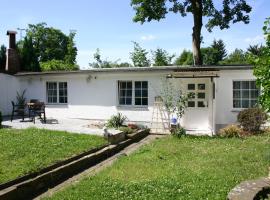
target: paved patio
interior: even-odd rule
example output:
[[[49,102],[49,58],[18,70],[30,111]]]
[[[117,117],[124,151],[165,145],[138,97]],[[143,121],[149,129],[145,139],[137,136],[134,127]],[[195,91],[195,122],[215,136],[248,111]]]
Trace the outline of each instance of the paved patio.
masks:
[[[57,130],[70,132],[77,133],[89,134],[98,135],[103,135],[103,130],[101,126],[100,127],[96,126],[102,124],[102,122],[96,120],[82,119],[76,119],[78,118],[70,119],[57,119],[47,118],[47,120],[46,124],[42,122],[37,117],[36,119],[36,123],[34,124],[31,119],[27,118],[26,117],[24,121],[23,122],[21,118],[15,118],[12,122],[10,121],[10,117],[4,117],[2,125],[5,127],[8,127],[18,129],[24,129],[32,127],[41,128],[52,130]]]

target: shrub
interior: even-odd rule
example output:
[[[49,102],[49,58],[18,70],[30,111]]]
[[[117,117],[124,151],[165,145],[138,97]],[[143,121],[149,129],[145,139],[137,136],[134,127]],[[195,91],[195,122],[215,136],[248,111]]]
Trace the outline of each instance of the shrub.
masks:
[[[121,127],[126,119],[127,119],[126,116],[122,115],[121,113],[117,113],[116,115],[111,116],[111,117],[108,121],[106,125],[108,127],[113,128],[117,128]]]
[[[43,62],[41,62],[40,65],[41,71],[68,71],[77,70],[80,68],[76,65],[67,63],[66,62],[61,60],[56,60],[54,59],[49,61]]]
[[[134,132],[134,128],[133,130],[132,128],[123,126],[124,127],[120,127],[119,130],[124,132],[126,134],[130,134]]]
[[[229,125],[219,130],[218,135],[222,137],[229,137],[227,138],[236,137],[240,137],[242,132],[242,130],[236,125]]]
[[[261,125],[265,123],[267,119],[267,114],[260,108],[249,108],[242,111],[238,114],[238,121],[245,132],[246,131],[252,132],[256,132],[260,131]]]
[[[2,122],[3,118],[2,120],[2,114],[0,110],[0,128],[2,128]]]
[[[186,130],[182,127],[178,127],[180,128],[173,129],[171,133],[172,135],[178,137],[179,138],[186,135]]]

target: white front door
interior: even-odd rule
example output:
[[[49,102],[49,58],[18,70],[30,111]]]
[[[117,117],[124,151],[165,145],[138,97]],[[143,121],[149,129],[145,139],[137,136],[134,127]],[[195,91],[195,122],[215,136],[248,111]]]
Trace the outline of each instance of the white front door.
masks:
[[[183,82],[186,92],[189,93],[193,94],[193,98],[191,98],[188,102],[188,108],[187,108],[182,120],[182,125],[188,130],[190,130],[207,131],[211,129],[210,122],[210,111],[209,107],[211,107],[211,102],[209,96],[211,89],[211,81],[207,78],[198,78],[196,79],[188,79],[184,81]]]

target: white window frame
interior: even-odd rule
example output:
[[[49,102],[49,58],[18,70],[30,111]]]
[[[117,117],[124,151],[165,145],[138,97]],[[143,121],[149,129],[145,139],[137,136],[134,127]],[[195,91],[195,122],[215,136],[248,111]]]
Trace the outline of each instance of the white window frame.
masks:
[[[250,89],[250,82],[249,85],[249,89],[242,89],[240,86],[240,89],[234,89],[234,82],[240,82],[240,84],[245,81],[252,82],[254,81],[256,85],[256,79],[235,79],[233,80],[232,81],[232,110],[236,111],[240,110],[247,109],[247,108],[243,108],[242,105],[242,100],[248,100],[249,102],[249,106],[247,107],[250,108],[251,106],[251,101],[253,100],[257,100],[258,102],[258,98],[260,95],[260,88],[255,89]],[[252,90],[256,90],[258,89],[258,97],[256,98],[242,98],[242,90],[247,90],[249,91],[249,95],[250,95],[250,91]],[[235,90],[239,90],[240,92],[240,98],[234,98],[234,94],[233,94]],[[234,100],[239,100],[240,102],[240,107],[234,107]]]
[[[46,81],[46,103],[50,105],[52,105],[59,104],[64,105],[68,104],[68,82],[66,81]],[[48,86],[47,88],[48,83],[56,83],[56,88],[57,92],[56,96],[57,98],[57,102],[49,102],[48,99],[49,101],[48,96]],[[59,88],[60,90],[59,84],[61,83],[65,83],[67,84],[66,91],[67,89],[67,94],[66,96],[62,96],[67,98],[67,102],[65,103],[61,103],[60,100]]]
[[[130,107],[143,108],[147,108],[149,105],[149,81],[147,80],[117,80],[117,103],[118,107]],[[119,86],[119,82],[132,82],[132,94],[131,105],[128,105],[120,104],[120,98],[119,93],[120,95]],[[135,82],[147,82],[147,105],[135,105]]]

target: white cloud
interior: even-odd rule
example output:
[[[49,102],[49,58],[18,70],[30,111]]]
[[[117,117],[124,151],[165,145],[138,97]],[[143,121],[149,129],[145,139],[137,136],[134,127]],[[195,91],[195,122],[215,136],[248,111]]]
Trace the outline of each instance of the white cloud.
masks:
[[[140,39],[144,41],[149,41],[157,39],[156,38],[156,36],[149,34],[151,35],[147,35],[141,36],[141,38]]]
[[[264,36],[262,35],[257,35],[257,36],[245,38],[244,41],[247,43],[251,44],[255,44],[260,43],[264,41]]]

